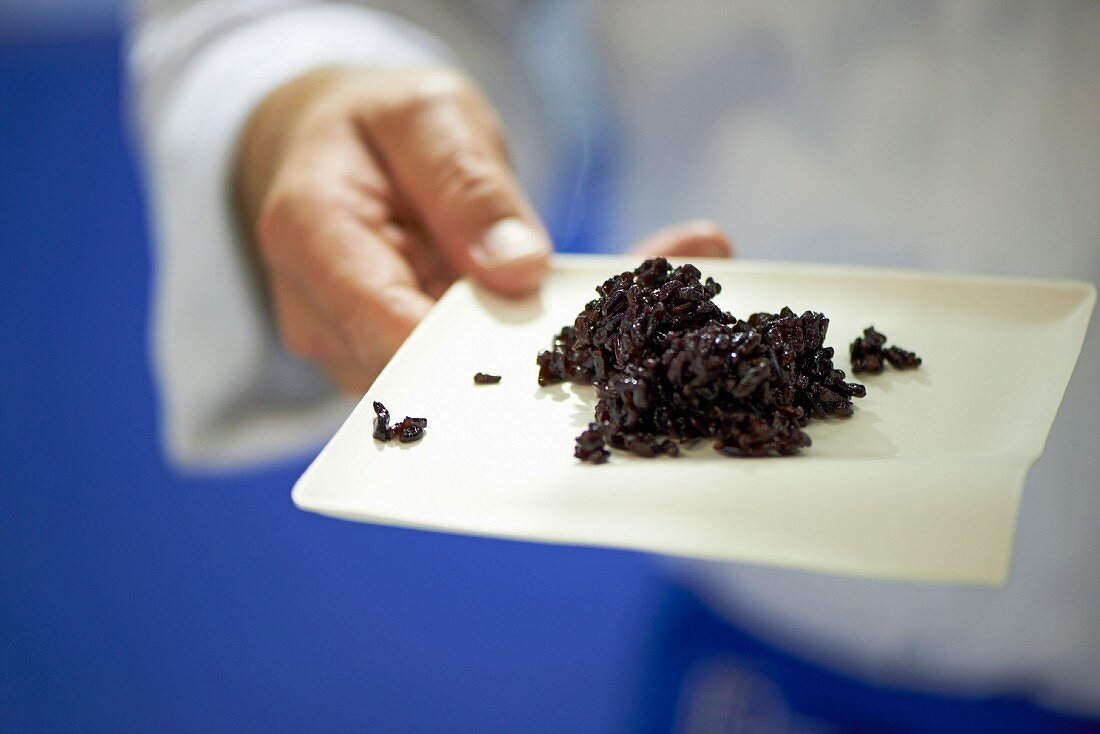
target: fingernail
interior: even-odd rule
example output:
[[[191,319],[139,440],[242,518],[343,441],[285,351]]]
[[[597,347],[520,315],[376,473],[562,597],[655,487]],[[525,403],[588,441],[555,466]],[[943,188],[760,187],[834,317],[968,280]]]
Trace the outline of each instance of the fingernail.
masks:
[[[483,240],[483,247],[490,260],[500,264],[512,262],[536,255],[546,255],[549,251],[549,245],[544,236],[529,224],[517,218],[506,218],[493,225],[486,233]]]

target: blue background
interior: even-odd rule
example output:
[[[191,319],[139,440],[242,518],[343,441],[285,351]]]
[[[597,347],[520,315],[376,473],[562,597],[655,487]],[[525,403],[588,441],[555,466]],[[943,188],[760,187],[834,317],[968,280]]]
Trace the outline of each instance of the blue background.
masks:
[[[513,543],[345,523],[298,512],[288,495],[304,461],[231,477],[182,477],[165,467],[156,444],[156,402],[146,357],[146,316],[150,266],[139,187],[122,124],[118,38],[30,41],[6,38],[0,30],[0,404],[0,731],[190,732],[363,731],[575,732],[663,730],[674,715],[682,678],[700,661],[719,659],[774,680],[804,720],[828,720],[848,731],[1091,731],[1094,723],[1054,716],[1019,697],[967,701],[881,689],[819,669],[744,634],[708,612],[692,595],[655,575],[645,557],[631,553]],[[599,241],[597,223],[552,223],[575,242]],[[563,200],[576,187],[562,182]]]

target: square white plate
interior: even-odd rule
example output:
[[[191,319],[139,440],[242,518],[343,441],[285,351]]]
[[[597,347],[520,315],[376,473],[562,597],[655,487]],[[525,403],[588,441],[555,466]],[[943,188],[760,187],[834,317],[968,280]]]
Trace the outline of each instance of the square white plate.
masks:
[[[797,457],[757,459],[724,458],[706,444],[678,459],[646,459],[615,453],[607,465],[585,465],[572,458],[575,437],[592,417],[594,389],[570,385],[539,388],[535,359],[564,324],[570,324],[603,279],[638,265],[637,258],[559,257],[540,295],[521,302],[504,301],[463,282],[455,285],[409,338],[355,410],[297,483],[292,498],[301,509],[361,521],[535,541],[629,548],[681,556],[743,561],[874,577],[1002,583],[1007,574],[1019,496],[1028,469],[1039,456],[1076,361],[1096,298],[1092,284],[693,258],[702,271],[724,285],[716,302],[739,316],[783,307],[824,312],[831,320],[827,344],[836,347],[836,366],[851,373],[846,346],[870,324],[925,359],[920,370],[864,376],[868,391],[852,418],[810,422],[812,445]],[[386,403],[396,421],[408,414],[429,419],[426,437],[416,445],[382,444],[373,440],[373,399]],[[498,385],[475,386],[471,378],[478,370],[504,376]]]

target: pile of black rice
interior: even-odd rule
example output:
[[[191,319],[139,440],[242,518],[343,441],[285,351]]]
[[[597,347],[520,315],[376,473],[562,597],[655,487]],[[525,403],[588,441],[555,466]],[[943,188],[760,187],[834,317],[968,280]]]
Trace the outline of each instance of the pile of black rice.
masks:
[[[634,270],[611,277],[596,289],[598,296],[554,339],[553,348],[538,355],[540,386],[568,381],[595,385],[598,398],[593,422],[577,439],[575,457],[598,464],[609,458],[608,446],[642,456],[679,455],[679,444],[713,438],[715,450],[730,456],[752,457],[796,454],[812,442],[802,429],[813,418],[852,416],[852,398],[865,397],[865,386],[845,381],[845,372],[833,366],[834,349],[824,345],[829,319],[811,310],[799,315],[785,307],[778,313],[755,313],[743,321],[712,303],[722,287],[690,264],[673,268],[663,257],[647,260]]]

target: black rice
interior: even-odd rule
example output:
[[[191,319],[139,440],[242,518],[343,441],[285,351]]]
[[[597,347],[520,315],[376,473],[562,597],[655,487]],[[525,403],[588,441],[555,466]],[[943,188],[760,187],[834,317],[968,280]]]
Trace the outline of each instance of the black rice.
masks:
[[[387,408],[380,401],[373,401],[373,408],[375,413],[373,437],[377,440],[384,442],[391,440],[394,434],[393,430],[390,426],[391,417]]]
[[[887,362],[896,369],[910,369],[918,367],[922,364],[922,359],[914,353],[897,346],[885,347],[887,337],[871,326],[864,330],[862,337],[857,337],[850,346],[850,355],[853,373],[882,373]]]
[[[427,424],[427,419],[406,416],[403,420],[393,426],[389,425],[391,418],[389,411],[381,402],[373,401],[373,408],[375,413],[373,437],[377,440],[384,442],[389,442],[395,438],[402,443],[408,443],[417,441],[423,438]]]
[[[802,429],[813,418],[852,416],[852,399],[865,396],[863,385],[845,382],[845,373],[833,366],[833,348],[823,345],[829,322],[823,314],[807,311],[799,316],[786,307],[776,314],[759,312],[741,321],[712,302],[722,287],[690,264],[673,268],[663,257],[644,261],[636,270],[611,277],[596,289],[598,295],[554,340],[552,349],[538,354],[540,386],[566,381],[595,385],[598,398],[593,421],[577,439],[575,457],[598,464],[609,458],[608,446],[646,457],[680,454],[678,443],[710,438],[716,450],[728,456],[792,455],[811,443]]]

